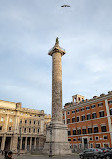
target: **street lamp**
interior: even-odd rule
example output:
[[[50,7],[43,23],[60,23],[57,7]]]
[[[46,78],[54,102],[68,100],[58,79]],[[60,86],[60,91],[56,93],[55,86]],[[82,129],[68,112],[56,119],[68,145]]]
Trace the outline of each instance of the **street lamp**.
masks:
[[[21,138],[21,127],[19,130],[20,135],[19,138],[19,144],[18,151],[18,155],[20,155],[20,150]]]
[[[52,157],[52,123],[50,123],[50,150],[49,157]]]

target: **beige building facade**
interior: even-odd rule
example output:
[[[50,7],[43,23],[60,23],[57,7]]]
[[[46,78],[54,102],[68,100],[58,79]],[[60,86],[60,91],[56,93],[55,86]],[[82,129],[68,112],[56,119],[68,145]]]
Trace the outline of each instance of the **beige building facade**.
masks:
[[[30,152],[37,149],[42,148],[46,139],[46,126],[50,121],[52,116],[44,114],[44,110],[37,110],[25,108],[22,108],[22,107],[21,103],[17,103],[0,100],[0,149],[3,150],[11,150],[16,153],[21,153]]]

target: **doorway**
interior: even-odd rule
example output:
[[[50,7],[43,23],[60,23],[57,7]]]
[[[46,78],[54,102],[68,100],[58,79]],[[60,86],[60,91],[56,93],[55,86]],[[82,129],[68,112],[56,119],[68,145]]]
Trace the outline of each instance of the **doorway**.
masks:
[[[1,150],[2,138],[1,136],[0,139],[0,150]]]
[[[84,149],[87,149],[88,147],[88,142],[87,138],[83,138],[84,144]]]
[[[6,137],[5,146],[5,150],[9,150],[8,151],[10,150],[11,138],[12,137]]]

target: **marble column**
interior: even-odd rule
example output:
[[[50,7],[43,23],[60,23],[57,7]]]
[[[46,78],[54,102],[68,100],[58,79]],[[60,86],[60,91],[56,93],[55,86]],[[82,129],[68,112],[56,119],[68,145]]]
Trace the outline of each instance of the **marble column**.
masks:
[[[27,151],[27,136],[25,139],[25,151]]]
[[[30,137],[30,151],[32,148],[32,137]]]
[[[56,42],[53,48],[49,51],[48,55],[52,56],[52,119],[50,124],[51,125],[47,127],[47,130],[46,143],[45,143],[43,152],[47,154],[54,155],[60,155],[71,154],[70,146],[68,140],[68,129],[66,124],[65,126],[63,122],[62,121],[62,63],[61,59],[64,54],[66,53],[65,50],[60,47],[59,44],[58,38],[56,38]]]
[[[34,149],[36,149],[36,138],[35,136],[34,143]]]
[[[21,137],[20,144],[20,150],[22,150],[22,143],[23,137]]]

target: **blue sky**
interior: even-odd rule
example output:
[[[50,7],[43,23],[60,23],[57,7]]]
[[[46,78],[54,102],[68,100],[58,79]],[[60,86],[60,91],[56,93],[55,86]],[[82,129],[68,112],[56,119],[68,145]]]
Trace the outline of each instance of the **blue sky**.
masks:
[[[52,71],[52,58],[48,55],[48,51],[54,46],[56,37],[59,36],[60,46],[66,50],[66,55],[64,55],[62,59],[63,73],[63,105],[67,102],[72,102],[72,95],[79,94],[84,95],[87,99],[91,98],[95,95],[99,95],[102,93],[106,93],[112,89],[112,0],[17,0],[19,1],[11,0],[10,1],[2,0],[0,2],[0,100],[5,100],[15,102],[22,102],[22,106],[34,109],[45,110],[45,113],[51,113]],[[71,5],[71,8],[60,8],[62,4],[67,4]]]

